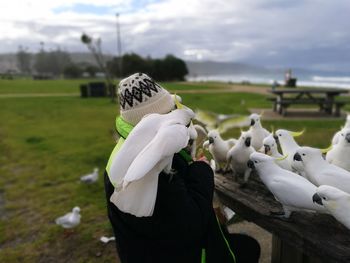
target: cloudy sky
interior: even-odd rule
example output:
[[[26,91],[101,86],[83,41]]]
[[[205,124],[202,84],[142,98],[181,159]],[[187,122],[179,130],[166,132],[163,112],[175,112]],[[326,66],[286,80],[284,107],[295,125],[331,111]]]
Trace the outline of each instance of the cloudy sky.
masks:
[[[86,47],[79,42],[82,31],[95,37],[101,37],[104,52],[111,54],[117,54],[116,13],[120,13],[120,19],[123,52],[135,52],[145,56],[160,57],[170,53],[187,60],[207,60],[245,62],[259,65],[304,67],[315,69],[350,71],[350,0],[344,0],[144,0],[11,0],[0,2],[0,53],[15,52],[20,44],[35,53],[39,48],[39,43],[44,41],[46,49],[52,49],[58,46],[69,51],[86,51]]]

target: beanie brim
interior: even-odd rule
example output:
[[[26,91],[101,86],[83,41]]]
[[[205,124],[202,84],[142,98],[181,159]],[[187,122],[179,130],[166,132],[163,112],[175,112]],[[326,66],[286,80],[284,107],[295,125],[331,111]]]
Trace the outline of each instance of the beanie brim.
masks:
[[[148,103],[143,106],[136,107],[129,110],[125,110],[120,112],[120,114],[125,121],[133,125],[136,125],[145,115],[153,113],[165,114],[173,110],[175,106],[174,100],[172,96],[169,92],[165,92],[159,98],[151,103]]]

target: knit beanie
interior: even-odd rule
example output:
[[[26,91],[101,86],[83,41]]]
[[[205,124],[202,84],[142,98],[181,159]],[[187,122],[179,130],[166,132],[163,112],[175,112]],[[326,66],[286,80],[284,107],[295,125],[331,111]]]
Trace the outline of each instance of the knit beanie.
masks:
[[[143,73],[136,73],[120,81],[118,90],[118,94],[120,106],[120,114],[123,119],[130,124],[135,125],[146,115],[152,113],[157,113],[164,114],[169,112],[174,109],[175,105],[173,98],[170,93],[154,81],[147,75]]]

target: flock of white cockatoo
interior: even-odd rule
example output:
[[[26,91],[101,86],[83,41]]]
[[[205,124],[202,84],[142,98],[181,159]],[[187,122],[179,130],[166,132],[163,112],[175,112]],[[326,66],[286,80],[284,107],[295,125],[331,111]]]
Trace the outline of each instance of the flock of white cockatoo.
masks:
[[[216,115],[201,111],[195,112],[177,102],[177,109],[167,114],[152,114],[145,116],[129,135],[124,144],[129,147],[122,147],[119,153],[113,161],[111,167],[111,181],[116,188],[110,200],[121,210],[140,217],[152,215],[156,198],[158,177],[161,171],[170,174],[175,173],[171,168],[173,155],[185,147],[194,159],[204,156],[204,151],[208,151],[212,157],[211,166],[217,173],[234,173],[236,180],[240,175],[244,176],[242,186],[247,186],[251,172],[255,171],[268,189],[281,204],[284,211],[274,215],[287,220],[293,211],[310,211],[331,214],[346,226],[350,228],[350,116],[348,116],[345,126],[334,136],[332,148],[322,150],[298,145],[294,138],[303,134],[303,132],[293,132],[282,129],[272,132],[267,131],[262,125],[261,120],[262,114],[252,114],[248,117],[228,115]],[[241,136],[237,139],[224,140],[220,135],[232,127],[243,127],[251,125],[249,129],[241,132]],[[198,123],[193,125],[193,120]]]
[[[209,151],[216,163],[217,173],[223,173],[232,172],[236,177],[240,174],[244,176],[244,187],[247,183],[250,173],[254,170],[268,189],[274,196],[277,201],[281,203],[283,211],[272,215],[287,220],[293,211],[307,211],[331,214],[341,223],[350,229],[350,115],[347,116],[345,126],[333,136],[331,147],[324,149],[319,149],[298,145],[294,138],[302,135],[305,132],[293,132],[282,129],[270,133],[261,125],[261,115],[253,114],[249,117],[251,126],[248,131],[242,131],[239,139],[222,140],[218,131],[214,130],[208,131],[208,140],[204,142],[203,147]],[[225,167],[224,171],[220,167]]]

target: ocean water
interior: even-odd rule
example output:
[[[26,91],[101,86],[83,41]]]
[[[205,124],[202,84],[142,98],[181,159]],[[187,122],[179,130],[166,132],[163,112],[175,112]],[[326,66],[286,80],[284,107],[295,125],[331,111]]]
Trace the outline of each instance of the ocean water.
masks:
[[[212,75],[190,76],[186,79],[189,81],[209,81],[232,82],[237,83],[248,82],[254,84],[271,84],[275,81],[282,85],[285,83],[283,74],[241,74],[237,75],[231,74],[233,75]],[[292,76],[297,78],[297,86],[317,87],[349,89],[350,91],[350,74],[347,76],[343,74],[336,75],[322,74],[296,74]]]

